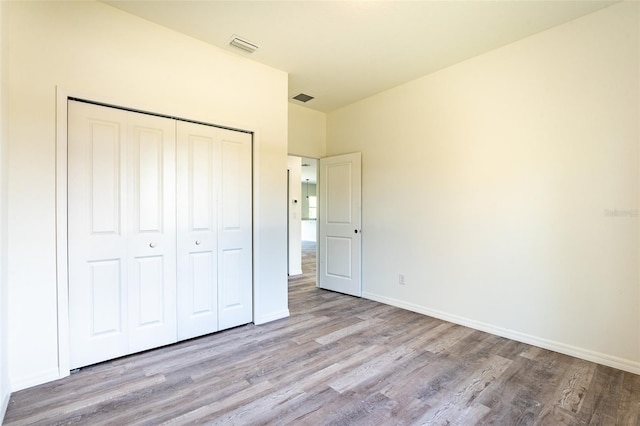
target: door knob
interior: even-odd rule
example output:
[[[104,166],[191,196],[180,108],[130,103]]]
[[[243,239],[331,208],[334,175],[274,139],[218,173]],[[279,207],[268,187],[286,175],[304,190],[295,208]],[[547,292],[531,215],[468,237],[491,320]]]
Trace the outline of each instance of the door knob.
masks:
[[[201,241],[200,240],[196,240],[195,243],[196,245],[200,245],[201,243]]]
[[[150,249],[151,248],[155,248],[156,246],[156,244],[152,242],[152,243],[149,244]]]

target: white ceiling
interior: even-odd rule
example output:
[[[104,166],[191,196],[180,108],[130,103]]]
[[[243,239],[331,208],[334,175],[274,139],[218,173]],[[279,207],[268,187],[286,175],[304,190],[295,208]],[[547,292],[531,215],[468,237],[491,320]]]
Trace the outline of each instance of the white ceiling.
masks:
[[[302,91],[316,98],[303,105],[316,110],[327,112],[496,48],[611,5],[614,1],[549,0],[467,1],[454,0],[438,1],[429,0],[417,1],[238,1],[106,0],[108,4],[211,44],[289,73],[289,99]],[[259,45],[259,50],[252,54],[247,54],[227,44],[234,33]]]

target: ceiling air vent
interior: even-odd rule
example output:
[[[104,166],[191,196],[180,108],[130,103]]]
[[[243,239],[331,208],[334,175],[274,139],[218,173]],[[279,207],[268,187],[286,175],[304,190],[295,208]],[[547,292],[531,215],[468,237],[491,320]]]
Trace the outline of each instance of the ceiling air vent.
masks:
[[[240,37],[236,35],[233,35],[229,43],[230,45],[240,49],[246,52],[250,53],[254,52],[260,47],[254,43]]]
[[[315,98],[311,96],[303,93],[301,93],[293,97],[293,99],[305,103]]]

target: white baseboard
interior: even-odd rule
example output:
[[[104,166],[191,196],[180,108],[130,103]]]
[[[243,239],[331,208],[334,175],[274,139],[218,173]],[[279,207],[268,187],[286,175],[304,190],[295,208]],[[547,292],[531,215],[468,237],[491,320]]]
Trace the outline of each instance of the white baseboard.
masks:
[[[254,320],[254,324],[259,325],[274,321],[280,319],[286,318],[290,316],[290,312],[287,308],[286,310],[284,310],[272,313],[269,315],[257,317]]]
[[[387,297],[367,292],[363,292],[363,297],[372,300],[457,324],[485,332],[542,348],[625,371],[640,375],[640,363],[633,361],[594,351],[531,335],[462,317],[431,309],[418,305]]]
[[[302,275],[303,273],[304,272],[300,269],[299,269],[291,271],[291,272],[287,275],[292,276]]]
[[[37,373],[32,375],[16,379],[11,380],[10,387],[13,392],[14,392],[45,383],[59,379],[64,376],[60,376],[59,370],[56,368]]]
[[[2,399],[0,402],[0,424],[3,424],[7,409],[11,394],[10,392],[6,392],[8,393],[5,395],[1,395]]]

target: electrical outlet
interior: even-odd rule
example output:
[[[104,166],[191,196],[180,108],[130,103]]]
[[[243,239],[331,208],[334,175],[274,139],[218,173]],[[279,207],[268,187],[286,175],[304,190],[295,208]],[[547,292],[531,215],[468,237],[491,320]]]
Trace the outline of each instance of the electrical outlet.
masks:
[[[399,274],[398,279],[399,286],[400,285],[404,285],[406,284],[405,279],[405,275],[403,274]]]

